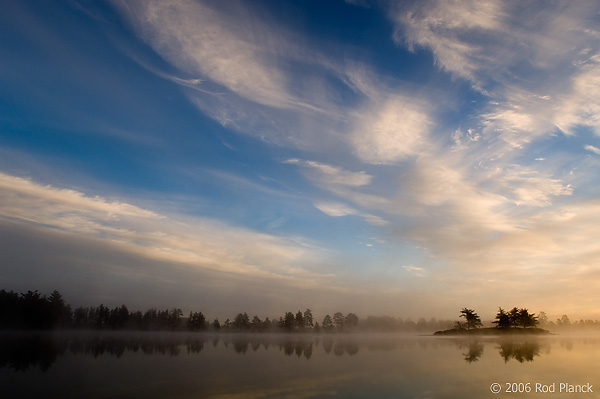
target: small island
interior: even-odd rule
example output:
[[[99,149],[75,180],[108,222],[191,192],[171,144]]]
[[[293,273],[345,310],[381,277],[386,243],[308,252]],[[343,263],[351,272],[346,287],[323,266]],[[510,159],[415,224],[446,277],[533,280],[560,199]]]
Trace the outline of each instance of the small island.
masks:
[[[482,328],[482,323],[480,317],[473,309],[463,308],[460,313],[460,317],[464,317],[466,321],[457,321],[453,329],[438,331],[433,334],[437,336],[452,336],[459,335],[463,336],[498,335],[547,335],[551,334],[549,331],[536,327],[538,320],[536,315],[530,312],[525,308],[520,308],[515,307],[508,312],[500,307],[495,319],[493,322],[497,327]]]

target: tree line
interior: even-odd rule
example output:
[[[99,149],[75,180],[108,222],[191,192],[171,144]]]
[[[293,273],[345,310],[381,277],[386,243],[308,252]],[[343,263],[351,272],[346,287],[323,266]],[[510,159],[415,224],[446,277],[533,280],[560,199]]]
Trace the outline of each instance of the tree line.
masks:
[[[501,306],[494,320],[492,321],[498,329],[507,329],[520,327],[525,328],[534,327],[538,325],[538,318],[534,313],[530,313],[527,308],[519,308],[515,307],[509,311],[504,310]],[[455,328],[461,330],[469,330],[479,328],[483,326],[480,316],[472,309],[464,308],[460,311],[460,317],[464,318],[464,321],[455,321]]]
[[[416,321],[386,316],[369,316],[362,320],[354,313],[344,314],[340,312],[325,315],[321,321],[315,319],[311,310],[293,312],[289,311],[279,317],[261,319],[257,314],[251,318],[247,313],[239,313],[234,317],[221,322],[217,319],[208,319],[201,311],[193,311],[186,315],[179,308],[161,309],[151,308],[145,311],[132,311],[125,305],[111,308],[102,304],[98,306],[74,308],[67,304],[61,294],[55,290],[49,296],[43,295],[37,290],[19,294],[12,291],[0,290],[0,329],[13,329],[38,330],[59,328],[103,330],[155,330],[224,331],[271,332],[275,331],[296,332],[344,332],[357,331],[416,332],[428,332],[447,327],[453,323],[449,320],[442,320],[421,318]]]
[[[522,328],[527,328],[540,327],[548,329],[571,329],[600,328],[600,320],[582,319],[572,322],[567,315],[563,315],[554,321],[550,320],[544,311],[539,312],[537,316],[526,308],[519,308],[515,307],[507,311],[500,307],[492,323],[499,329]],[[460,312],[460,317],[464,317],[464,321],[459,321],[455,322],[455,329],[470,329],[482,327],[481,317],[472,309],[464,308]]]
[[[524,328],[542,327],[549,328],[590,327],[600,327],[600,323],[596,320],[580,320],[572,323],[567,315],[563,315],[554,322],[549,320],[545,312],[541,311],[537,316],[526,308],[519,308],[515,307],[507,311],[500,307],[492,323],[499,329]],[[455,321],[455,329],[464,329],[468,330],[478,328],[483,325],[479,316],[473,309],[463,308],[460,312],[460,317],[464,318],[464,321]]]

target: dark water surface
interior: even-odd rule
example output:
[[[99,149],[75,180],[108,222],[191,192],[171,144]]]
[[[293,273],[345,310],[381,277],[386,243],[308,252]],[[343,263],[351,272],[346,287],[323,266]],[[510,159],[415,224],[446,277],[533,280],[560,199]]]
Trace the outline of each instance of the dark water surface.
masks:
[[[510,339],[489,337],[474,339],[422,336],[374,335],[316,335],[141,333],[98,333],[65,332],[42,334],[0,333],[0,398],[492,398],[600,398],[600,338],[559,336],[534,338],[530,337]],[[490,388],[493,383],[500,383],[501,393],[493,394]],[[565,392],[571,389],[590,390],[595,392]],[[510,387],[518,392],[506,392]]]

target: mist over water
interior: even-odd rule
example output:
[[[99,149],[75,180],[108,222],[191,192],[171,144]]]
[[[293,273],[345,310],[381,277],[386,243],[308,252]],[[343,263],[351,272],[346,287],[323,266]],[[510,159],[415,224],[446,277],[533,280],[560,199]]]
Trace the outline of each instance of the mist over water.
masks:
[[[529,383],[534,391],[537,383],[548,387],[555,382],[557,391],[552,397],[568,397],[574,393],[558,392],[560,383],[597,385],[600,393],[600,382],[597,372],[600,367],[600,337],[565,336],[500,338],[492,337],[468,338],[394,335],[390,334],[331,334],[311,335],[281,334],[248,334],[63,332],[59,333],[2,334],[0,350],[0,383],[9,398],[31,398],[50,397],[73,398],[89,397],[100,398],[333,398],[473,398],[490,397],[490,384],[499,383],[505,396],[508,383]],[[532,393],[513,393],[523,397]],[[592,392],[585,397],[595,397]]]

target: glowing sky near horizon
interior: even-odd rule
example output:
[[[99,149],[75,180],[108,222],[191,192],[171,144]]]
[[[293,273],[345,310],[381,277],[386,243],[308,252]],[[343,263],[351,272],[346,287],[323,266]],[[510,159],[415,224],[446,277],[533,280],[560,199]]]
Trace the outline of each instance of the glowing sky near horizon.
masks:
[[[130,308],[171,307],[202,311],[210,317],[230,317],[239,311],[270,317],[308,308],[319,315],[334,312],[411,317],[456,317],[459,309],[467,306],[492,319],[498,307],[525,307],[551,316],[600,318],[600,4],[595,1],[277,1],[191,1],[136,0],[100,2],[72,0],[63,2],[3,2],[0,30],[0,289],[49,291],[58,289],[72,305],[127,304]]]

